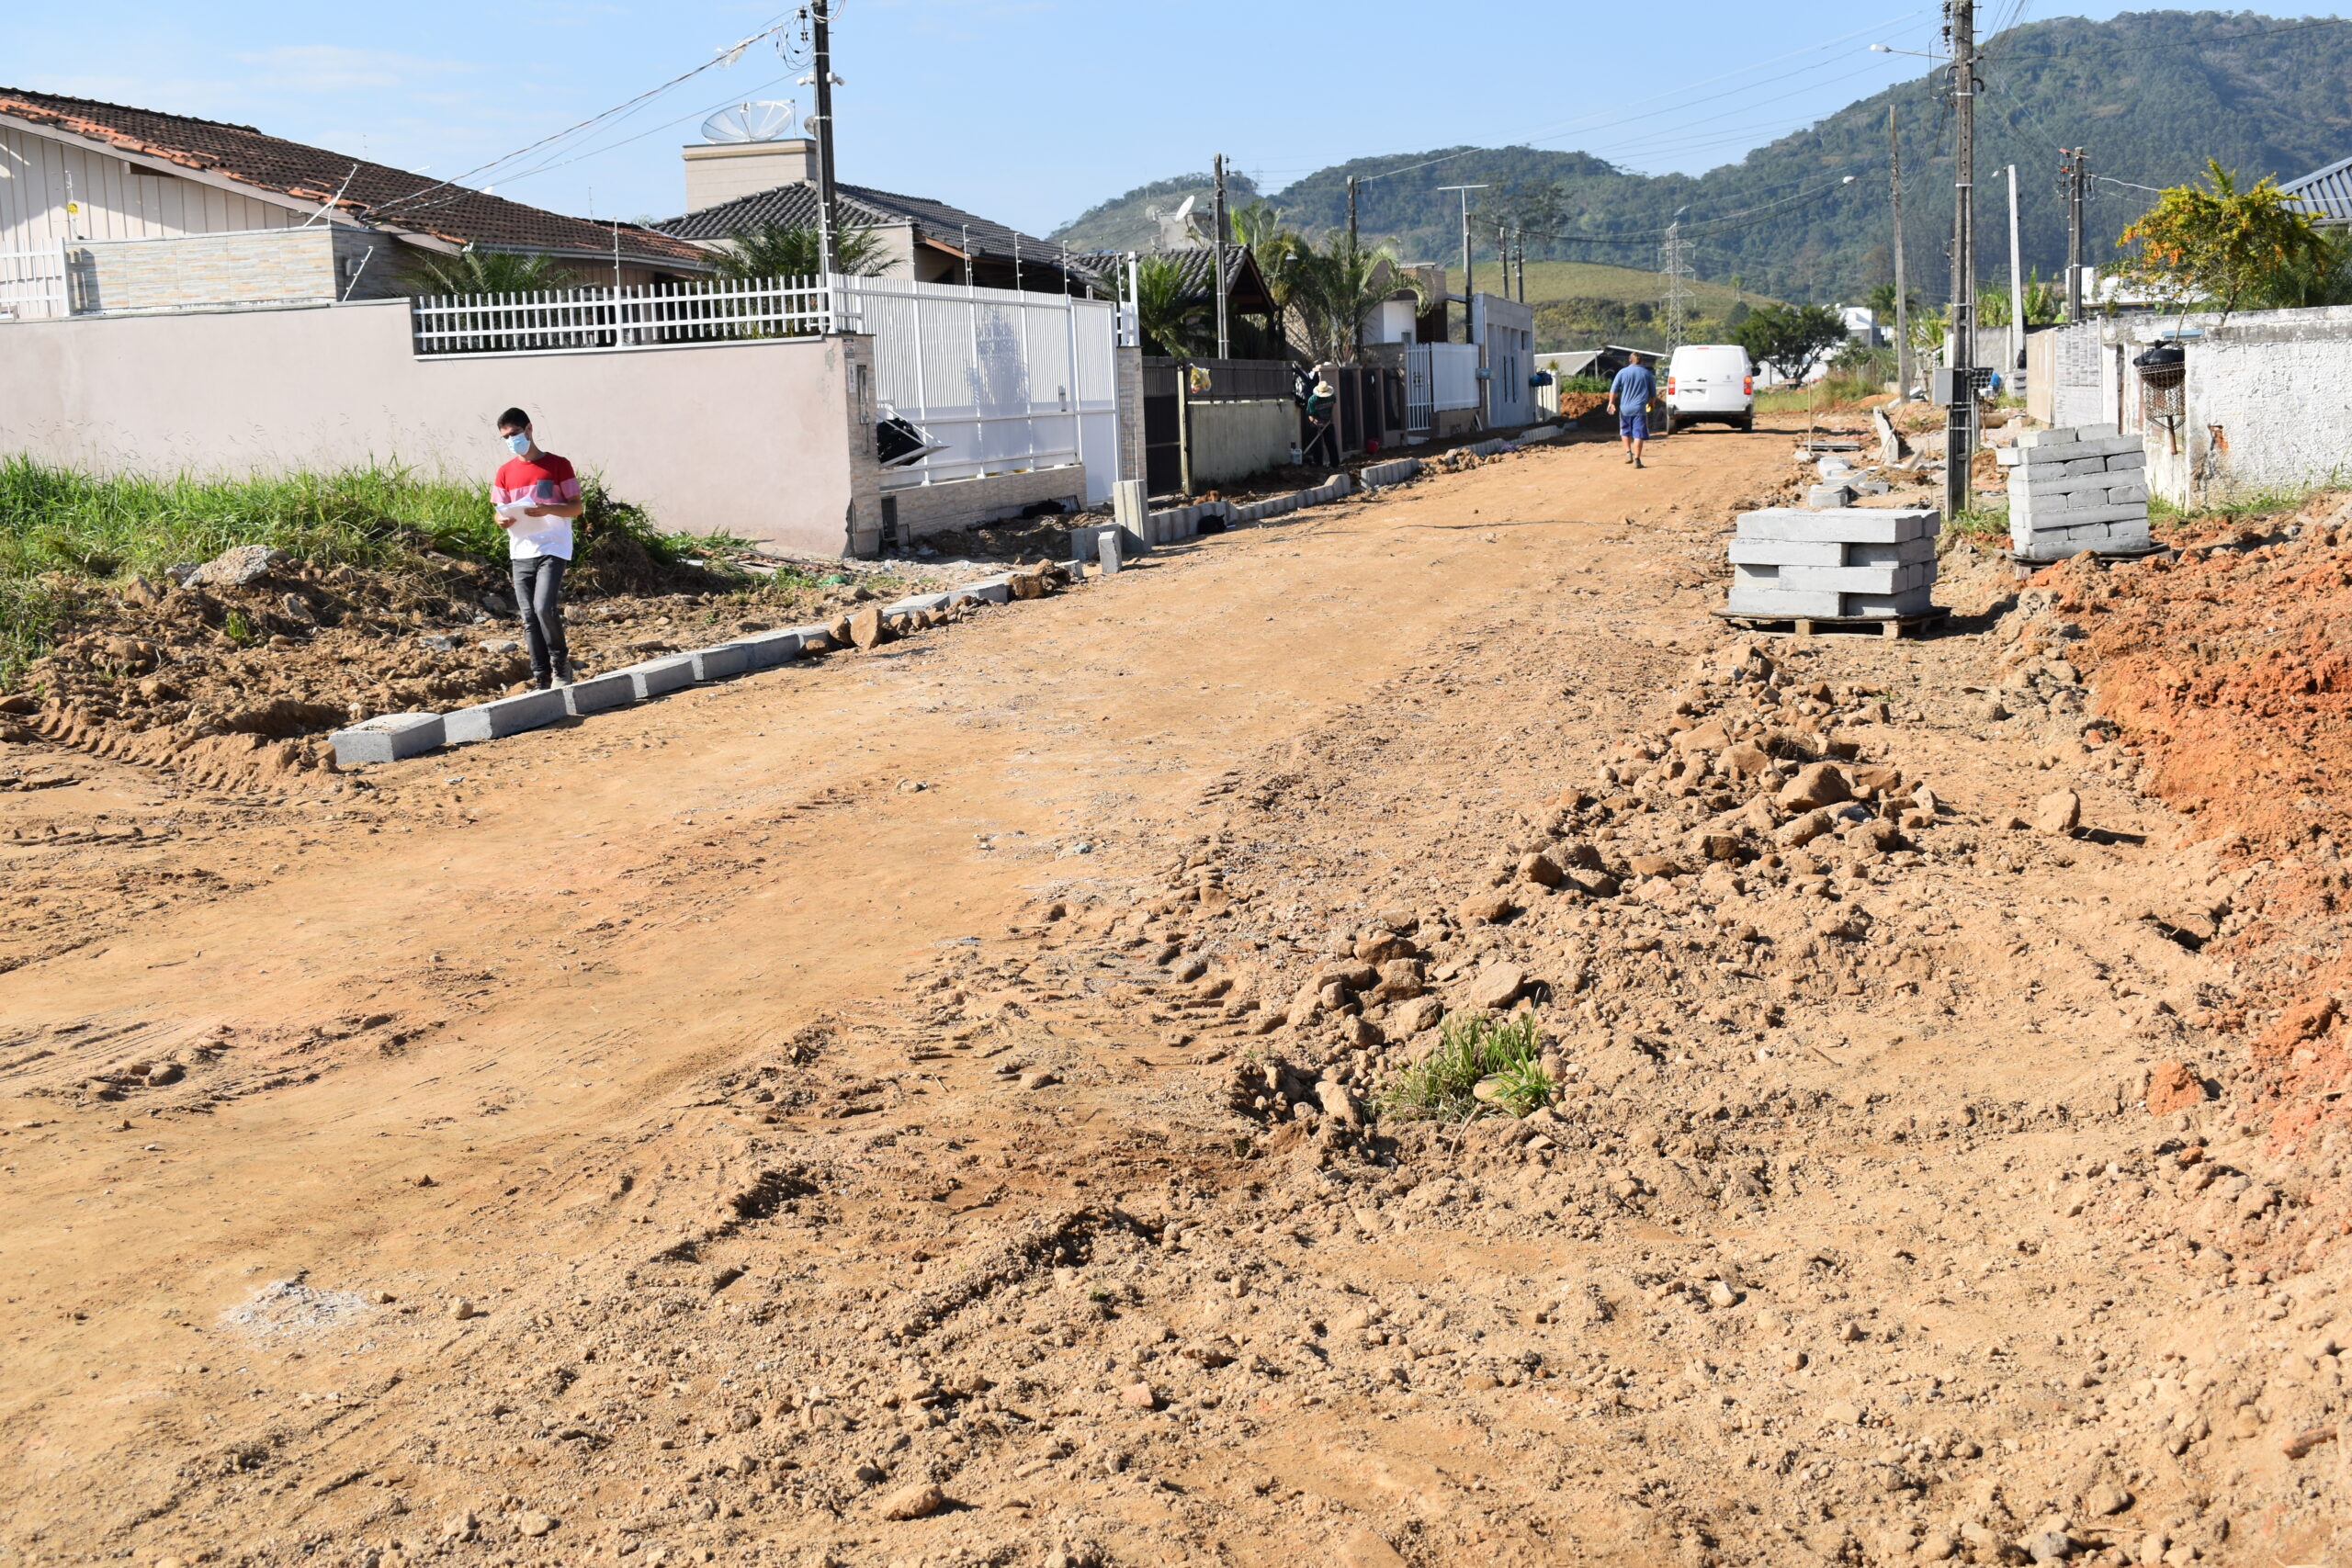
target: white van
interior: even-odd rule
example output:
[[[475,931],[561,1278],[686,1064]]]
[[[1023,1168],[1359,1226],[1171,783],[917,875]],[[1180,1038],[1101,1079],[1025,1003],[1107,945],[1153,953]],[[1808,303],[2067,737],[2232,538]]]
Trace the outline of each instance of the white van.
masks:
[[[1719,421],[1742,430],[1754,429],[1754,370],[1746,350],[1738,345],[1685,345],[1674,350],[1665,377],[1664,398],[1668,412],[1668,430],[1702,421]]]

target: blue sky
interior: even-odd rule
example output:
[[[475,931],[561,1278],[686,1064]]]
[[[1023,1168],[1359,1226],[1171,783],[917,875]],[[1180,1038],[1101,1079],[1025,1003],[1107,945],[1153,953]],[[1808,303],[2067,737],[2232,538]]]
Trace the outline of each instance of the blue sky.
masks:
[[[1925,61],[1869,51],[1871,40],[1927,51],[1938,37],[1938,5],[1817,0],[1798,6],[1693,3],[1426,6],[1385,0],[1313,6],[1275,0],[837,0],[837,115],[844,180],[941,198],[1039,233],[1141,182],[1204,168],[1221,151],[1269,189],[1334,161],[1446,145],[1520,143],[1586,151],[1645,172],[1707,169],[1928,66]],[[446,178],[497,160],[709,61],[725,46],[790,14],[781,0],[514,0],[487,6],[429,0],[344,8],[283,0],[83,0],[16,7],[0,54],[0,83],[226,119]],[[794,67],[763,43],[665,92],[625,118],[468,181],[540,206],[594,216],[665,217],[682,206],[679,151],[711,108],[742,98],[808,97]],[[1985,19],[2111,15],[2126,6],[1986,0]]]

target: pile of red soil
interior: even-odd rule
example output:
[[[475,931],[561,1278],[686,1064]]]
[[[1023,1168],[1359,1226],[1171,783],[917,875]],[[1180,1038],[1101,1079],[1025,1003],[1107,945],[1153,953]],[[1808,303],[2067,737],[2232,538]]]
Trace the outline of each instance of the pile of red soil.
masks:
[[[2095,672],[2099,708],[2146,761],[2145,789],[2180,811],[2199,814],[2244,835],[2254,849],[2275,854],[2314,844],[2342,846],[2352,833],[2352,528],[2315,525],[2308,515],[2300,537],[2277,536],[2296,520],[2281,520],[2269,536],[2223,525],[2221,539],[2184,539],[2181,557],[2108,569],[2085,559],[2048,568],[2031,581],[2059,592],[2059,611],[2078,620],[2088,636],[2076,659]],[[2308,510],[2324,518],[2335,510],[2330,498]]]
[[[2237,989],[2255,1016],[2249,1058],[2256,1074],[2249,1111],[2267,1121],[2276,1150],[2325,1168],[2352,1117],[2352,1032],[2338,998],[2352,994],[2352,959],[2343,955],[2352,927],[2352,868],[2342,853],[2352,834],[2352,506],[2330,495],[2254,527],[2225,520],[2194,521],[2171,531],[2179,557],[2108,568],[2083,557],[2032,578],[2086,634],[2069,652],[2087,670],[2118,742],[2142,756],[2141,789],[2199,820],[2200,837],[2222,840],[2233,858],[2262,872],[2249,893],[2249,923],[2206,951],[2235,962]],[[2334,1245],[2352,1218],[2352,1190],[2326,1179],[2312,1199],[2314,1223],[2276,1242],[2307,1266],[2306,1249]],[[2244,1011],[2223,1021],[2246,1026]]]

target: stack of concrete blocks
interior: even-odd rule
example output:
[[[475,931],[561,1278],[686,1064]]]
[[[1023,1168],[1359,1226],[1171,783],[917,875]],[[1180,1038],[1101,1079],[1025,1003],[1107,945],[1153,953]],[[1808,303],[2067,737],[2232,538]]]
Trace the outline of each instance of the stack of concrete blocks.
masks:
[[[1897,618],[1925,614],[1932,608],[1939,515],[1931,510],[1841,508],[1825,511],[1777,508],[1740,513],[1729,554],[1735,575],[1726,609],[1733,615],[1794,620]]]
[[[2152,548],[2147,513],[2146,457],[2142,436],[2121,434],[2111,424],[2029,431],[2008,448],[1996,448],[1996,459],[2007,468],[2011,540],[2015,558],[2027,561],[2059,561],[2086,549],[2102,553],[2139,553]]]

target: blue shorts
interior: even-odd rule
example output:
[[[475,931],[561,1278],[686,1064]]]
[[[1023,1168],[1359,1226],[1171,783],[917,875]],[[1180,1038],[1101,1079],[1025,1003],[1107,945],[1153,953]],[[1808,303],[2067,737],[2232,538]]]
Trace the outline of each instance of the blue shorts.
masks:
[[[1648,436],[1646,411],[1621,414],[1619,422],[1621,438],[1634,440],[1646,440]]]

